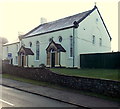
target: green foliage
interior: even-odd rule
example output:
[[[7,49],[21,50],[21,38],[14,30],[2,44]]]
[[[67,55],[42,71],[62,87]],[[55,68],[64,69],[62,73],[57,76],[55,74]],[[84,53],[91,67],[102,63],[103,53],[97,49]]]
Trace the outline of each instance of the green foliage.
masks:
[[[32,69],[34,66],[35,65],[31,65]]]
[[[46,68],[45,64],[40,64],[39,67],[42,68]]]

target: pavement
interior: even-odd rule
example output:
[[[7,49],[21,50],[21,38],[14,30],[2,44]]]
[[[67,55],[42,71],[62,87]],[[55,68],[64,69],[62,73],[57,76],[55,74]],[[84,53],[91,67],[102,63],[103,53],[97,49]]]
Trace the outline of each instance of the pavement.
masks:
[[[77,93],[72,92],[68,90],[69,91],[65,91],[51,88],[42,86],[39,86],[27,83],[22,82],[9,79],[3,78],[2,81],[2,85],[5,86],[17,89],[23,91],[34,94],[50,98],[56,100],[60,101],[74,105],[81,107],[92,108],[92,109],[98,107],[107,108],[111,107],[113,108],[120,109],[120,103],[107,100],[95,97],[84,95]]]

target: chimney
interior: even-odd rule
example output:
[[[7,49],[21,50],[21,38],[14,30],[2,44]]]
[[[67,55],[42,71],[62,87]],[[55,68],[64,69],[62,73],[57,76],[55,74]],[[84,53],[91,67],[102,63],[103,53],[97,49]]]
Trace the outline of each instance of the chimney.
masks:
[[[47,23],[47,19],[43,17],[41,17],[40,22],[42,24]]]

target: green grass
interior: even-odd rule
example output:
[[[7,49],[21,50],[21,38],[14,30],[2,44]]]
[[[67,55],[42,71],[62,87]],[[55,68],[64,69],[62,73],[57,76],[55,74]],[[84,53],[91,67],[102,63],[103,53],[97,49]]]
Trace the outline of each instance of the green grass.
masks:
[[[101,95],[102,94],[97,94],[95,93],[82,91],[73,89],[58,85],[59,84],[53,84],[48,82],[38,81],[28,79],[15,76],[8,74],[2,74],[2,77],[5,78],[6,78],[19,81],[32,84],[34,85],[45,86],[43,87],[48,87],[60,90],[67,91],[71,92],[85,95],[92,96],[104,99],[113,101],[118,102],[120,102],[120,99],[119,98],[115,98],[107,96]]]
[[[57,73],[67,75],[73,76],[86,77],[94,78],[107,79],[120,81],[120,68],[119,70],[117,69],[74,69],[60,68],[51,68],[50,70]]]

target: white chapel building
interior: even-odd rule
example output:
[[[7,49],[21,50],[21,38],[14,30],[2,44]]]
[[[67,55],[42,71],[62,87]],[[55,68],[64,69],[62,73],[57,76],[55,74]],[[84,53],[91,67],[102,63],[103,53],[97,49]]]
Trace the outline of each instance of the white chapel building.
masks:
[[[3,47],[3,60],[10,60],[10,64],[26,67],[38,67],[42,64],[46,65],[46,67],[75,67],[80,68],[80,54],[97,53],[111,52],[111,37],[100,13],[96,5],[94,8],[90,10],[70,16],[54,21],[46,23],[41,24],[30,31],[21,37],[18,38],[21,39],[17,42],[9,44],[4,44]]]

